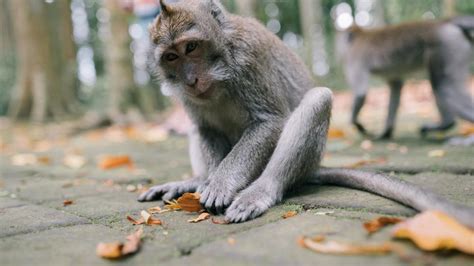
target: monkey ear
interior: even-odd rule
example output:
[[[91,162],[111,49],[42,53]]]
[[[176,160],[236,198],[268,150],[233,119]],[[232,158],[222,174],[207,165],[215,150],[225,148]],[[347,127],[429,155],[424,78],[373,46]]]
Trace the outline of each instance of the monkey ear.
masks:
[[[211,14],[221,26],[224,23],[225,19],[225,10],[219,0],[211,0],[209,1],[210,5],[210,10]]]
[[[165,15],[165,16],[170,14],[172,10],[170,6],[167,4],[165,0],[160,0],[160,5],[162,14]]]

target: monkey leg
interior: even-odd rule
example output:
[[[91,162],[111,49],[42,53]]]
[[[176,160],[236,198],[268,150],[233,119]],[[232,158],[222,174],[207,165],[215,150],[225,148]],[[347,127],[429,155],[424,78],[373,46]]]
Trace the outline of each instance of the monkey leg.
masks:
[[[403,85],[403,81],[399,80],[393,80],[389,82],[390,90],[390,100],[388,112],[387,119],[384,131],[382,133],[378,138],[379,139],[390,139],[392,136],[396,118],[398,108],[400,103],[401,89]]]
[[[294,111],[286,122],[275,149],[261,176],[248,187],[239,193],[225,213],[226,219],[231,222],[242,222],[259,216],[272,206],[282,199],[284,192],[293,185],[303,183],[317,167],[320,163],[325,146],[329,124],[332,101],[332,94],[330,90],[326,88],[316,88],[307,92],[300,104]]]

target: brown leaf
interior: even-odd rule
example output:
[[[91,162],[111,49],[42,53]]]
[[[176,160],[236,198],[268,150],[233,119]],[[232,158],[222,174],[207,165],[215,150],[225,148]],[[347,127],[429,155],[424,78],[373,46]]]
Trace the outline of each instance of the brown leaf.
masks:
[[[212,223],[217,224],[230,224],[230,222],[226,220],[222,219],[211,218]]]
[[[169,210],[178,211],[176,210],[181,210],[181,207],[176,200],[171,200],[173,201],[165,201],[166,205],[164,207],[165,209]]]
[[[398,224],[394,229],[392,235],[396,238],[407,238],[413,241],[421,249],[430,251],[442,249],[456,249],[468,254],[474,254],[474,246],[473,242],[474,236],[474,232],[461,224],[449,216],[439,211],[426,211]]]
[[[398,218],[390,217],[380,217],[375,219],[374,219],[363,224],[364,228],[366,229],[369,234],[374,233],[378,231],[382,228],[388,225],[395,224],[401,222],[402,220]]]
[[[72,204],[75,203],[71,200],[64,200],[63,202],[63,206],[67,206]]]
[[[315,239],[307,237],[300,237],[298,240],[299,245],[306,248],[316,252],[327,254],[348,255],[376,255],[385,254],[393,251],[393,245],[389,243],[379,244],[365,245],[351,244],[338,242],[333,240],[325,241],[319,238]]]
[[[141,215],[145,223],[145,224],[150,225],[162,225],[162,224],[161,220],[153,218],[151,214],[144,210],[142,210],[141,213]]]
[[[291,210],[293,211],[289,211],[282,215],[282,218],[285,219],[292,217],[297,215],[298,213],[297,211]]]
[[[461,135],[466,136],[473,135],[474,133],[474,123],[465,123],[460,126],[460,130],[459,131]]]
[[[210,214],[206,212],[201,213],[198,217],[197,217],[193,219],[188,220],[189,223],[196,223],[206,220],[210,218]]]
[[[351,164],[344,166],[347,168],[359,168],[363,166],[377,164],[383,164],[387,162],[388,161],[384,158],[378,158],[378,159],[360,160]]]
[[[130,216],[125,217],[133,224],[136,225],[140,225],[145,223],[145,221],[142,217],[137,220]]]
[[[129,156],[125,155],[107,155],[100,159],[98,166],[102,169],[105,170],[119,167],[124,166],[128,166],[129,168],[133,168],[133,163]]]
[[[198,212],[202,210],[203,210],[203,208],[199,201],[200,199],[200,194],[198,193],[184,193],[182,196],[177,199],[177,203],[178,203],[182,210],[190,212]]]
[[[137,252],[140,246],[141,238],[143,233],[143,229],[141,226],[136,232],[128,236],[127,237],[127,241],[123,246],[122,251],[122,255],[126,255],[135,253],[136,252]]]
[[[328,138],[331,139],[341,139],[346,137],[346,136],[345,132],[341,129],[337,128],[330,128],[328,132]]]
[[[236,241],[235,238],[231,237],[228,237],[227,240],[228,244],[231,245],[235,245]]]
[[[146,210],[151,214],[157,213],[161,213],[162,211],[161,207],[157,206],[149,208]]]
[[[110,259],[116,259],[121,257],[122,256],[122,252],[123,244],[120,242],[114,242],[112,243],[99,243],[96,248],[96,254],[101,257],[103,258]]]
[[[100,243],[97,245],[96,252],[97,255],[103,258],[110,259],[118,259],[131,254],[135,253],[139,250],[141,239],[143,233],[143,229],[141,228],[134,233],[128,236],[127,235],[127,240],[124,244],[120,242],[104,243]]]

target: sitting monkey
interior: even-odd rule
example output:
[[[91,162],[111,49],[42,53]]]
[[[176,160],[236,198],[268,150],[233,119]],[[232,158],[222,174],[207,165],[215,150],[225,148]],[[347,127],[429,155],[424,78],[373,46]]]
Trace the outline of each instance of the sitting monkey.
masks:
[[[455,116],[474,123],[474,100],[466,90],[469,74],[469,66],[473,59],[472,54],[472,38],[470,31],[474,31],[474,16],[465,16],[439,21],[428,21],[408,23],[376,29],[362,29],[358,27],[353,27],[343,33],[342,41],[344,70],[347,82],[354,94],[354,100],[351,120],[360,133],[367,134],[366,130],[358,120],[358,116],[366,97],[370,73],[384,78],[388,82],[390,89],[390,100],[385,128],[380,136],[381,139],[388,139],[392,137],[397,111],[400,101],[400,96],[404,78],[415,70],[426,69],[428,72],[436,102],[442,120],[436,124],[423,125],[420,130],[423,135],[432,131],[445,131],[455,126]]]
[[[162,1],[162,11],[150,29],[155,47],[154,53],[162,85],[182,102],[195,127],[190,136],[190,154],[194,177],[190,179],[156,186],[139,196],[139,201],[168,200],[175,198],[186,192],[200,192],[202,204],[208,209],[218,213],[225,212],[226,219],[231,222],[242,222],[257,217],[281,200],[289,189],[309,183],[329,183],[365,190],[393,199],[419,210],[438,209],[450,214],[469,226],[474,227],[474,209],[453,204],[428,191],[399,179],[384,175],[354,170],[325,168],[319,168],[326,142],[332,103],[332,92],[328,89],[314,86],[309,72],[299,58],[276,36],[255,20],[229,14],[217,0]]]

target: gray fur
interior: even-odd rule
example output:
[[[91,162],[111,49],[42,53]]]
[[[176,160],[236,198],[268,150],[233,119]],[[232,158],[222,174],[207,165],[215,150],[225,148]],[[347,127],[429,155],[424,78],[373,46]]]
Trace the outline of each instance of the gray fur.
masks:
[[[474,30],[474,16],[464,16],[449,20],[409,23],[372,30],[365,30],[355,27],[346,32],[348,38],[340,38],[345,44],[346,49],[343,53],[346,80],[354,93],[354,99],[352,117],[352,122],[361,133],[367,134],[366,130],[358,120],[358,115],[363,105],[368,86],[369,74],[375,74],[387,80],[391,89],[391,94],[386,126],[380,138],[391,138],[395,120],[396,110],[399,104],[401,83],[405,77],[414,71],[424,68],[428,71],[441,118],[440,123],[422,126],[421,130],[423,134],[433,131],[441,131],[451,128],[455,122],[455,116],[474,123],[474,101],[466,90],[466,86],[469,73],[469,65],[472,59],[472,39],[468,33]]]
[[[151,32],[157,46],[157,60],[163,84],[182,101],[195,126],[190,135],[190,155],[195,177],[189,180],[174,182],[156,186],[139,196],[139,201],[148,201],[161,198],[167,200],[177,197],[183,193],[197,191],[201,193],[201,202],[207,209],[219,213],[225,212],[226,220],[233,222],[241,222],[255,218],[280,201],[289,189],[310,182],[324,181],[332,184],[331,175],[338,181],[342,175],[349,180],[340,184],[367,190],[387,196],[416,208],[424,208],[439,205],[436,198],[420,196],[410,193],[406,196],[403,190],[407,184],[395,179],[387,181],[385,177],[370,179],[374,174],[357,171],[353,173],[349,170],[332,169],[329,175],[317,171],[324,151],[331,112],[332,94],[328,88],[315,88],[304,63],[275,36],[253,19],[246,19],[229,14],[224,10],[217,12],[212,0],[189,0],[166,6],[168,11],[166,16],[158,18]],[[180,53],[180,61],[169,63],[163,62],[162,53],[179,50],[173,42],[185,35],[190,30],[204,38],[202,56],[207,57],[205,61]],[[185,85],[188,69],[194,69],[197,79],[210,86],[204,89]],[[192,90],[212,91],[208,99],[192,96]],[[188,68],[181,66],[197,62],[201,65]],[[447,203],[444,207],[452,206]]]

